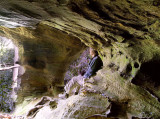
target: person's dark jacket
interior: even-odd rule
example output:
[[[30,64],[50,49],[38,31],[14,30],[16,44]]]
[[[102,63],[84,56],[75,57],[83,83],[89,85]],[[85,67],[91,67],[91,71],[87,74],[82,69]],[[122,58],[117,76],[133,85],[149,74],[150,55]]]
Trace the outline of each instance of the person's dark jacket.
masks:
[[[103,63],[100,57],[98,56],[94,56],[96,57],[93,57],[89,63],[87,70],[83,77],[85,78],[89,78],[94,75],[95,75],[98,70],[102,68],[103,64]]]

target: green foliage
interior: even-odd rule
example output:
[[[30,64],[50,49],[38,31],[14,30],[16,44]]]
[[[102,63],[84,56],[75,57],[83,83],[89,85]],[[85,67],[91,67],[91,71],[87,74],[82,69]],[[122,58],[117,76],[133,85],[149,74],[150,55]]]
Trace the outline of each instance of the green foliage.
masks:
[[[0,74],[0,111],[3,112],[9,112],[11,111],[13,107],[12,106],[12,100],[10,96],[12,90],[11,85],[12,87],[12,70],[7,70],[5,71],[1,71]]]
[[[0,64],[10,64],[11,65],[12,64],[13,65],[14,49],[10,49],[7,47],[12,45],[12,42],[11,41],[4,38],[0,37]]]
[[[11,97],[12,85],[12,78],[13,72],[11,68],[10,70],[8,70],[0,71],[0,112],[11,112],[13,109],[13,102]],[[0,66],[1,68],[13,65],[14,61],[13,63],[14,53],[14,49],[8,49],[7,46],[12,42],[10,41],[6,41],[8,40],[0,37]]]

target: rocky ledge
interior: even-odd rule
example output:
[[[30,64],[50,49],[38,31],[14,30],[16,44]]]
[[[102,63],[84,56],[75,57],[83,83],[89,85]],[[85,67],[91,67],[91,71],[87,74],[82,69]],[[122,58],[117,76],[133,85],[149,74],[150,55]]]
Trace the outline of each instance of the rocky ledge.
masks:
[[[96,118],[96,114],[104,115],[109,117],[118,118],[147,118],[160,119],[160,84],[159,80],[160,54],[160,13],[160,2],[157,0],[101,0],[9,0],[9,1],[0,1],[0,35],[11,39],[15,45],[19,47],[19,53],[21,65],[25,70],[25,72],[21,77],[21,87],[18,92],[17,107],[15,113],[17,115],[26,115],[30,109],[35,108],[35,106],[42,96],[49,96],[52,98],[56,98],[58,94],[62,92],[64,75],[70,63],[80,56],[81,52],[87,47],[92,47],[98,50],[104,64],[104,67],[97,74],[95,78],[97,85],[91,85],[90,88],[95,90],[95,93],[84,97],[79,95],[70,97],[66,100],[62,100],[57,106],[52,109],[48,105],[44,105],[34,117],[37,118],[42,115],[44,119],[50,118],[55,119],[77,118],[78,119],[90,118]],[[110,109],[110,112],[104,113]]]

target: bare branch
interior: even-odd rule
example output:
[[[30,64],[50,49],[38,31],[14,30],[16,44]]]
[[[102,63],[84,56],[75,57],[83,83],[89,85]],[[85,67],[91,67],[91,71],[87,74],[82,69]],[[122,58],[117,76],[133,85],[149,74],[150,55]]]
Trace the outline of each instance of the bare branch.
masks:
[[[17,68],[21,65],[15,65],[17,66],[12,66],[8,67],[0,68],[0,71],[9,70],[10,69]]]

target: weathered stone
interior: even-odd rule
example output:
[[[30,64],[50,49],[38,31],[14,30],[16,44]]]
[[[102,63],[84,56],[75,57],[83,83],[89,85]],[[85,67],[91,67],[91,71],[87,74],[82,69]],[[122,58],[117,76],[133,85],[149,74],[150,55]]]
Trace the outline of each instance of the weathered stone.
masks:
[[[41,95],[48,95],[55,96],[60,92],[63,85],[63,77],[67,68],[72,61],[77,58],[86,46],[90,46],[95,48],[98,50],[103,61],[104,66],[102,70],[98,71],[97,75],[92,78],[96,80],[97,85],[90,85],[90,90],[95,90],[95,93],[99,93],[108,98],[109,98],[112,103],[112,108],[114,112],[111,112],[110,117],[121,118],[133,117],[142,118],[152,118],[156,119],[160,118],[159,109],[160,111],[160,104],[159,99],[160,95],[159,90],[160,85],[157,80],[158,74],[158,69],[160,58],[160,45],[159,41],[160,35],[160,23],[159,21],[160,17],[159,10],[160,12],[159,2],[156,0],[120,0],[122,1],[114,0],[46,0],[48,1],[40,0],[9,0],[11,1],[0,2],[1,9],[0,18],[2,21],[0,29],[0,35],[12,39],[19,48],[20,59],[25,70],[25,74],[20,77],[22,78],[21,89],[19,92],[19,101],[20,105],[25,103],[23,98],[33,95],[32,98]],[[99,94],[94,94],[88,97],[75,96],[63,101],[63,104],[55,109],[51,109],[50,106],[44,106],[36,116],[36,118],[43,115],[44,118],[53,118],[57,116],[60,118],[82,118],[102,112],[90,112],[89,115],[75,117],[76,108],[82,113],[87,107],[81,110],[81,107],[85,106],[85,102],[79,107],[77,100],[81,100],[82,102],[88,98],[91,101],[95,99],[90,98]],[[72,98],[75,100],[75,107],[71,106],[72,107],[66,105],[72,102]],[[117,114],[115,108],[119,106],[121,111]],[[50,116],[45,115],[46,109]],[[152,66],[152,65],[156,66],[156,72]],[[18,28],[6,28],[10,26]],[[65,109],[60,107],[63,106],[67,107]],[[148,78],[144,77],[146,74]],[[20,101],[24,101],[22,104]],[[27,110],[22,113],[26,113]]]
[[[102,95],[96,94],[89,94],[85,96],[75,95],[77,96],[72,96],[65,100],[59,100],[57,107],[55,110],[51,110],[48,106],[43,108],[39,111],[35,117],[35,119],[43,118],[44,119],[78,119],[84,119],[95,114],[100,114],[104,113],[109,110],[110,110],[110,103],[109,103],[107,98],[100,96]]]

